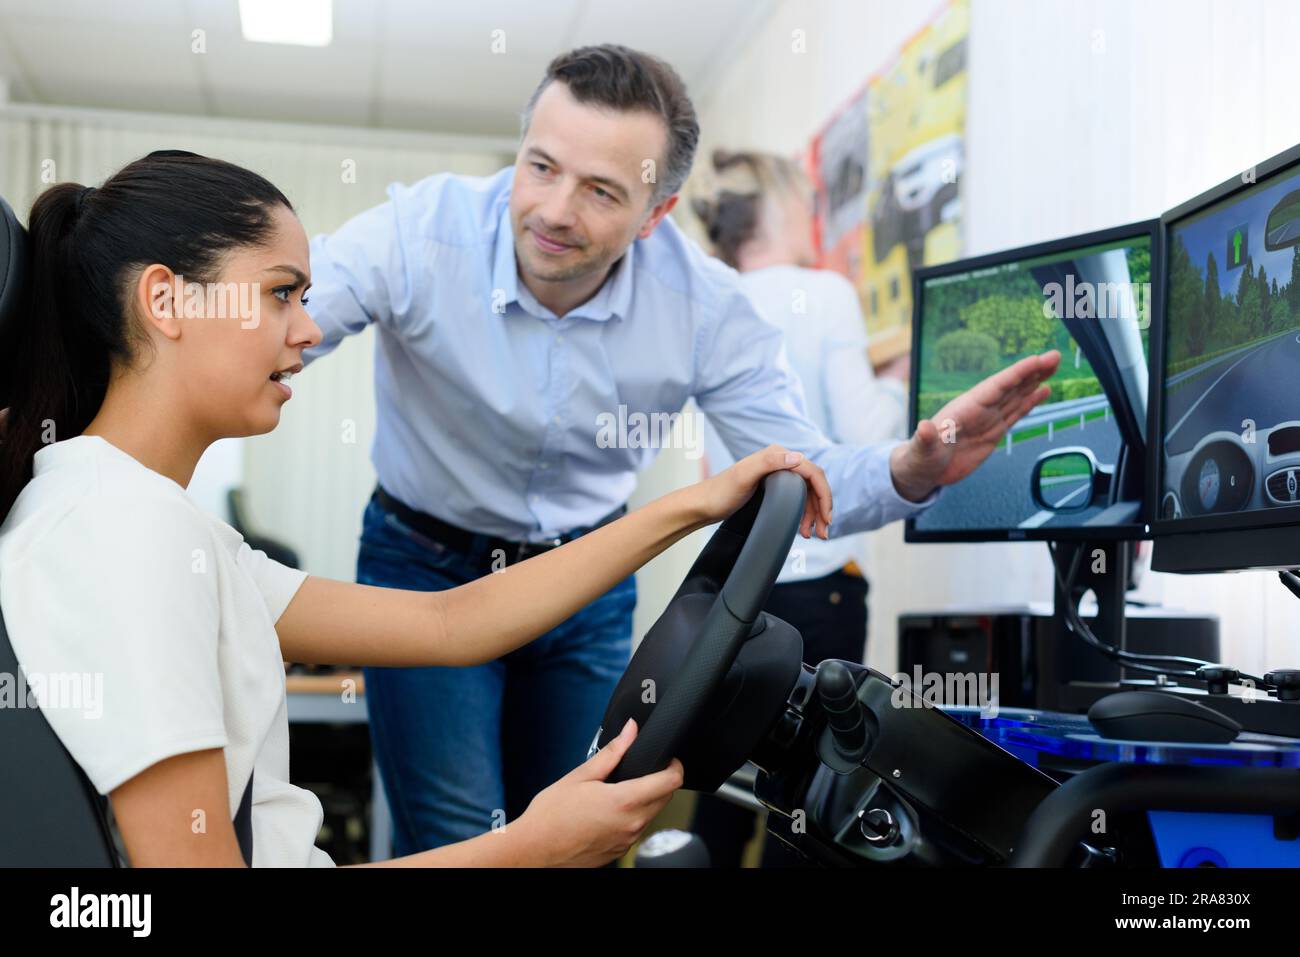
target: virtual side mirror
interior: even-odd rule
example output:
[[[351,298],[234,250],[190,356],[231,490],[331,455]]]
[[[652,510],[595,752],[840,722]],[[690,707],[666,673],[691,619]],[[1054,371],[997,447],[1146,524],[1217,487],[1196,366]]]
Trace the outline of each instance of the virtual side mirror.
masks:
[[[1289,193],[1273,207],[1267,218],[1265,230],[1265,250],[1270,251],[1277,251],[1300,244],[1300,189]]]
[[[1037,507],[1053,512],[1066,514],[1084,511],[1099,501],[1104,501],[1110,490],[1111,472],[1098,464],[1091,450],[1083,447],[1074,447],[1044,453],[1036,460],[1031,477],[1031,495]]]

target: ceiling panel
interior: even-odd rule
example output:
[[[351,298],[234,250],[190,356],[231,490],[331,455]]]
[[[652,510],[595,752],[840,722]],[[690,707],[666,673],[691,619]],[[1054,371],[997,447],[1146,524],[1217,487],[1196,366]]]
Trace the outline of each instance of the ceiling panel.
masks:
[[[490,127],[512,133],[517,124],[517,116],[544,71],[544,62],[520,55],[495,55],[488,52],[466,52],[414,53],[399,51],[384,58],[380,68],[379,95],[382,117],[394,117],[399,110],[408,113],[422,107],[432,111],[449,109],[453,111],[478,110],[486,114],[484,121]]]
[[[0,0],[0,16],[13,16],[29,19],[36,18],[62,21],[66,23],[99,23],[106,22],[141,25],[182,24],[189,14],[186,0],[46,0],[42,3],[31,0]]]
[[[577,18],[586,16],[589,10],[611,0],[557,0],[545,3],[521,2],[517,0],[480,0],[476,2],[455,3],[442,0],[383,0],[383,31],[381,39],[386,50],[407,49],[414,51],[491,51],[496,30],[504,37],[507,56],[517,53],[550,57],[562,48]],[[613,0],[613,5],[635,8],[637,4]]]
[[[8,79],[12,100],[145,111],[514,136],[519,112],[552,57],[576,45],[609,41],[626,43],[666,57],[696,90],[751,22],[769,15],[778,0],[555,0],[545,4],[521,0],[334,0],[334,43],[323,48],[248,43],[240,36],[237,0],[46,0],[0,0],[0,75]],[[191,53],[192,33],[203,29],[206,53]],[[502,30],[505,52],[493,52],[493,31]]]
[[[4,22],[8,41],[25,64],[31,93],[44,102],[151,111],[204,112],[199,73],[186,32],[154,29],[139,23],[105,21],[94,24],[93,29],[71,29],[54,17],[11,17]]]
[[[726,49],[748,19],[765,6],[752,0],[656,0],[654,4],[593,3],[579,22],[570,40],[573,45],[607,42],[620,43],[668,58],[681,73],[689,72]]]

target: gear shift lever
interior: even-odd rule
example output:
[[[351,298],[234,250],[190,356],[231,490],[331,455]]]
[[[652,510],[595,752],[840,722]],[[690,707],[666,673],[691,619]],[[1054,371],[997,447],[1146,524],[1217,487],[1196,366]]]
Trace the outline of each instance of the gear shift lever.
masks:
[[[872,743],[866,721],[865,708],[857,695],[857,686],[852,674],[843,662],[828,659],[818,666],[815,688],[822,708],[826,714],[831,746],[838,761],[826,761],[834,770],[849,770],[859,765]],[[827,756],[823,751],[824,762]]]

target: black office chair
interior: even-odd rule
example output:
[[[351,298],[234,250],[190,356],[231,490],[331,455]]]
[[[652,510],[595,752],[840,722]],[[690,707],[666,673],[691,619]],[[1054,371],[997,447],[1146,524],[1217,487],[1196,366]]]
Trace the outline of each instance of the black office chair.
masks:
[[[23,706],[0,708],[0,867],[120,867],[107,819],[107,800],[96,790],[53,732],[42,712],[23,701]],[[16,678],[19,668],[0,614],[0,672]]]
[[[117,867],[122,865],[108,821],[108,799],[100,794],[60,741],[39,708],[27,706],[25,690],[21,700],[0,705],[0,867]],[[10,344],[17,335],[24,308],[27,235],[10,206],[0,196],[0,361],[14,354]],[[251,805],[252,783],[251,777],[234,820],[237,837],[246,862],[252,860]],[[18,686],[19,667],[0,608],[0,676]],[[0,410],[8,405],[9,395],[4,390],[9,371],[0,364]]]
[[[252,528],[252,524],[242,488],[231,488],[227,494],[227,504],[231,525],[252,549],[262,551],[270,558],[288,567],[296,569],[300,568],[298,555],[292,548],[276,540],[261,535]]]
[[[107,820],[107,803],[66,750],[39,709],[27,707],[25,692],[22,699],[0,709],[0,866],[55,866],[114,867],[120,865]],[[11,339],[20,320],[24,291],[26,234],[9,205],[0,197],[0,343]],[[0,610],[0,673],[16,685],[20,671]]]

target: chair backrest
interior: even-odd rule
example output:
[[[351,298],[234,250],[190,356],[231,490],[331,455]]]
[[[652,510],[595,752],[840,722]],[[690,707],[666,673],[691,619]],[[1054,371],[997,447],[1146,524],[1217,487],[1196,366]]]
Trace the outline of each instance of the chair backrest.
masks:
[[[30,701],[0,610],[0,866],[25,867],[117,867],[119,863],[106,816],[106,803],[57,737],[42,712]]]
[[[293,549],[276,540],[264,536],[253,529],[242,487],[230,488],[227,494],[227,503],[230,519],[230,524],[244,539],[251,548],[263,551],[270,558],[295,570],[300,567],[298,555]]]
[[[0,409],[7,407],[9,375],[8,360],[13,354],[12,339],[16,334],[21,301],[25,293],[26,251],[26,234],[9,205],[0,196]]]

